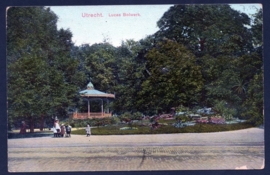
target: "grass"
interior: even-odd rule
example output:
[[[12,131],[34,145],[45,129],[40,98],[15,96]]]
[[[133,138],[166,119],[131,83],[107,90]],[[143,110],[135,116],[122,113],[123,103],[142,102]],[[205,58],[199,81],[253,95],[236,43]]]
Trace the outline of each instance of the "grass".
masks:
[[[10,132],[8,132],[8,137],[9,139],[14,138],[28,138],[37,137],[48,136],[53,134],[52,131],[35,131],[34,133],[30,133],[29,131],[24,134],[20,134],[19,132],[15,131],[16,132],[12,131]]]
[[[167,125],[162,126],[156,129],[151,129],[148,125],[147,123],[136,123],[131,126],[138,129],[132,129],[120,130],[120,128],[127,127],[131,127],[130,125],[126,124],[111,125],[99,127],[95,127],[91,129],[91,133],[94,135],[128,135],[151,134],[158,134],[181,133],[198,133],[215,132],[228,131],[244,129],[254,127],[254,126],[248,123],[226,124],[197,124],[193,126],[189,126],[182,128],[176,128],[171,125],[176,122],[173,119],[172,121],[168,120],[161,120],[158,122],[163,123],[167,123]],[[29,131],[25,134],[19,134],[19,130],[14,130],[16,131],[10,131],[8,134],[8,138],[19,138],[38,137],[42,136],[51,135],[53,134],[52,131],[47,130],[45,131],[41,131],[37,130],[36,129],[34,133],[29,133]],[[85,127],[80,127],[76,128],[72,128],[72,134],[81,135],[86,135]]]
[[[239,123],[237,124],[229,124],[231,125],[225,124],[197,124],[194,126],[189,126],[182,128],[176,128],[170,125],[164,126],[162,126],[159,128],[151,130],[151,128],[147,126],[133,126],[137,128],[139,129],[133,130],[119,130],[124,126],[107,126],[103,127],[93,128],[91,130],[92,135],[119,135],[140,134],[158,134],[179,133],[197,133],[214,132],[229,131],[243,129],[254,127],[251,124],[247,123]],[[72,134],[84,135],[86,134],[85,129],[80,129],[72,131]]]

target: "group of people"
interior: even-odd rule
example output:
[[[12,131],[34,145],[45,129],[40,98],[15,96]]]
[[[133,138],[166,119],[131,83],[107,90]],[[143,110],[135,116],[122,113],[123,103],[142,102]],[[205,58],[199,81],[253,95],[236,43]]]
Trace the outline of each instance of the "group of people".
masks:
[[[71,131],[72,127],[70,125],[66,125],[62,124],[60,127],[59,122],[59,120],[55,120],[53,129],[54,137],[65,137],[63,136],[67,137],[71,137]]]
[[[62,125],[60,127],[59,122],[59,121],[57,118],[54,123],[53,129],[54,137],[71,137],[71,131],[72,127],[69,125],[60,124]],[[88,124],[85,130],[86,130],[86,135],[88,138],[91,134],[91,128],[89,124]]]

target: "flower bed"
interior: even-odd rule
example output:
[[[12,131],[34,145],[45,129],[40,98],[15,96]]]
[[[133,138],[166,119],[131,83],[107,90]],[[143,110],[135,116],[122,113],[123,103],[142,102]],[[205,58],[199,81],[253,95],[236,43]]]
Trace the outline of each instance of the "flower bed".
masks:
[[[139,128],[133,127],[123,127],[118,129],[122,130],[137,130]]]
[[[225,119],[223,118],[213,117],[210,119],[210,123],[217,124],[225,124]]]

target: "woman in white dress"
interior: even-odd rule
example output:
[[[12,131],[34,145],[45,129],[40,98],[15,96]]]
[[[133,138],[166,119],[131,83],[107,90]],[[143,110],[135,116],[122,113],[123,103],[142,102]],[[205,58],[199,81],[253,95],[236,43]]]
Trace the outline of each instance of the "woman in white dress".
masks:
[[[61,129],[60,130],[59,120],[55,120],[54,127],[55,128],[57,132],[56,137],[60,137],[60,133]]]

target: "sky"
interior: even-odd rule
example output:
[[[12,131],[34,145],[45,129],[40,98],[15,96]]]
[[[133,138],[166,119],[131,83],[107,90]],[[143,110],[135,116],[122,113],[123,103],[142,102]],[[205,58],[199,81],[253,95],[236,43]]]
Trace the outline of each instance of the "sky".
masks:
[[[153,34],[158,31],[157,22],[163,15],[172,5],[122,5],[112,6],[114,5],[107,6],[101,5],[103,6],[53,6],[49,8],[58,16],[58,21],[57,25],[58,29],[62,28],[65,29],[69,29],[73,34],[72,40],[74,44],[78,46],[84,44],[90,44],[90,45],[103,42],[105,40],[115,46],[120,46],[122,42],[128,39],[133,39],[137,41],[144,38],[149,35]],[[239,11],[245,12],[250,15],[255,13],[257,8],[261,8],[261,4],[234,4],[230,6]]]

